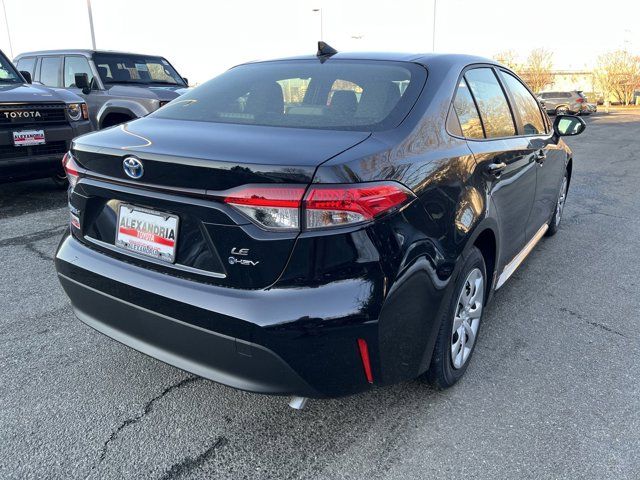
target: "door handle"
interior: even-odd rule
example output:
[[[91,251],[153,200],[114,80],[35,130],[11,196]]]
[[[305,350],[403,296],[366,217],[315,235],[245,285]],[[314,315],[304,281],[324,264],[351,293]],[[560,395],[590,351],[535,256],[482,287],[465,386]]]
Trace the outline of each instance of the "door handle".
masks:
[[[535,161],[541,165],[543,164],[547,156],[545,151],[543,149],[539,149],[541,150],[536,151],[534,155]]]
[[[499,177],[507,166],[507,164],[503,162],[499,162],[501,163],[492,163],[488,165],[486,171],[490,174],[496,177]]]

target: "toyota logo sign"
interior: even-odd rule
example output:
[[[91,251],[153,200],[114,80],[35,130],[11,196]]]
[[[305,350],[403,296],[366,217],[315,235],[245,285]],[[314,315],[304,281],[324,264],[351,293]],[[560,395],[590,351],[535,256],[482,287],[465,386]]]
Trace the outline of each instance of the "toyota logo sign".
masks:
[[[134,157],[126,157],[123,162],[123,167],[125,174],[131,178],[135,179],[139,179],[143,176],[144,170],[142,162],[138,159]]]

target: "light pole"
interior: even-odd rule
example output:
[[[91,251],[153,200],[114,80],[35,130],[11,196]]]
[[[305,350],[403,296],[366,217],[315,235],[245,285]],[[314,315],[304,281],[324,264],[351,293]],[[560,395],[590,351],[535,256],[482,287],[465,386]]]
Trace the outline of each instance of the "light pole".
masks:
[[[314,12],[318,12],[320,17],[320,40],[323,40],[323,15],[322,8],[318,8],[311,10]]]
[[[432,42],[432,51],[435,52],[435,47],[436,27],[436,12],[437,0],[432,0],[434,1],[433,8],[433,21]]]
[[[9,28],[8,20],[6,12],[5,2],[6,1],[2,0],[2,4],[5,21],[9,46],[11,60],[13,60],[13,55],[12,46]]]
[[[96,48],[95,36],[94,29],[93,21],[91,4],[91,0],[87,0],[87,6],[89,19],[91,36],[92,42],[92,47],[94,51]]]

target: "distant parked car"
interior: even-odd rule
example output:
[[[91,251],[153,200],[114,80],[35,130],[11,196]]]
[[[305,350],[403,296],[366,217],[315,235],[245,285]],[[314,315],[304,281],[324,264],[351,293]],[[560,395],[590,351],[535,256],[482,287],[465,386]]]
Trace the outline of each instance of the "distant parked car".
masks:
[[[554,114],[558,115],[565,114],[581,114],[586,108],[586,98],[582,92],[583,91],[566,91],[562,92],[558,91],[552,92],[543,92],[538,94],[539,97],[545,101],[545,108],[548,114]]]
[[[188,83],[187,79],[181,76],[164,57],[107,51],[83,50],[32,51],[18,55],[15,60],[18,69],[29,72],[35,82],[51,87],[61,87],[78,94],[86,101],[94,128],[100,129],[145,116],[177,97],[187,89]]]

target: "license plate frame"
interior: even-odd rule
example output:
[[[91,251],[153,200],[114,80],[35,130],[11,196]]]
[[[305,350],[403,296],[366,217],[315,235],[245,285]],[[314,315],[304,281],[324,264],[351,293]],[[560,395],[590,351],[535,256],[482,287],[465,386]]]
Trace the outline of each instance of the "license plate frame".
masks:
[[[42,145],[46,144],[46,140],[45,131],[42,129],[35,129],[31,130],[17,130],[12,132],[13,143],[15,147],[26,147],[33,146]]]
[[[165,212],[129,204],[121,203],[118,207],[118,212],[115,236],[115,246],[125,252],[134,254],[142,257],[157,260],[169,264],[174,264],[176,259],[178,235],[180,220],[179,216]]]

